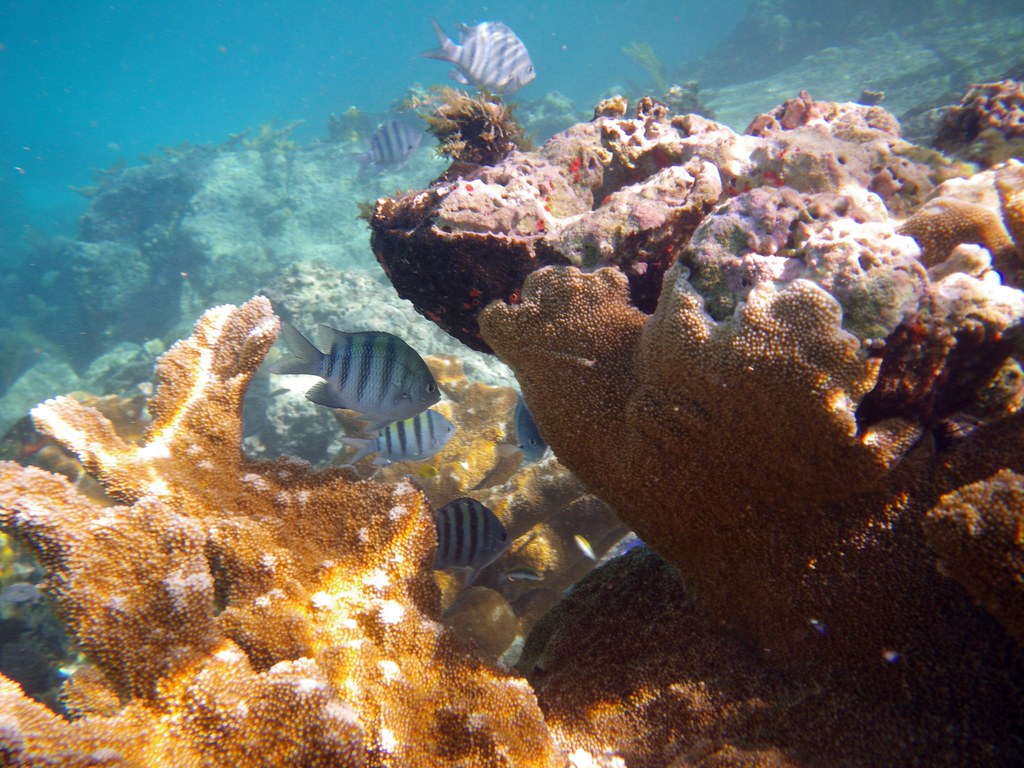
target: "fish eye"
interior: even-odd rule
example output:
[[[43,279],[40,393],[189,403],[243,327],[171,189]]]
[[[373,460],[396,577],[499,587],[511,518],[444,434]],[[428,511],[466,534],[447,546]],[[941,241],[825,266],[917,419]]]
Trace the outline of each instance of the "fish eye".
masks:
[[[436,390],[436,385],[432,383],[428,383],[426,386],[426,390],[428,394],[433,394]]]

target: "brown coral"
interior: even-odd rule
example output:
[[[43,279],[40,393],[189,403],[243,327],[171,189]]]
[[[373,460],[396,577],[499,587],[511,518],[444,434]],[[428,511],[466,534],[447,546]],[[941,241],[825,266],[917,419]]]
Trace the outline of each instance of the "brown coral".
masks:
[[[435,536],[424,497],[409,484],[353,483],[342,470],[319,473],[295,460],[260,462],[245,459],[240,450],[242,396],[279,330],[267,300],[255,299],[242,307],[217,307],[198,321],[193,337],[174,346],[158,364],[159,389],[149,405],[155,420],[140,445],[127,444],[100,413],[65,397],[48,402],[34,411],[39,427],[73,449],[124,505],[99,508],[76,493],[64,479],[8,464],[0,470],[0,525],[28,541],[51,572],[50,589],[92,665],[70,679],[69,709],[85,717],[70,724],[23,697],[13,684],[3,683],[2,750],[25,764],[51,757],[67,765],[93,764],[99,758],[118,765],[553,765],[559,762],[528,687],[468,656],[439,624],[439,596],[430,568]]]
[[[782,716],[755,741],[815,754],[826,732],[832,749],[867,755],[864,763],[898,763],[908,729],[920,753],[938,757],[945,748],[945,725],[962,728],[964,719],[993,723],[986,736],[962,744],[962,754],[980,755],[989,737],[1014,751],[1012,700],[1024,678],[1018,664],[1007,661],[1008,640],[936,567],[916,519],[960,479],[1017,453],[1023,435],[1016,416],[998,422],[1001,438],[989,426],[957,445],[948,458],[935,459],[915,418],[890,417],[869,426],[858,424],[857,406],[876,383],[878,364],[864,355],[856,338],[842,330],[840,306],[826,291],[804,279],[780,288],[765,283],[754,287],[734,316],[717,323],[704,314],[702,300],[679,267],[668,272],[658,309],[650,319],[629,306],[624,278],[609,269],[586,275],[570,269],[548,268],[528,277],[520,305],[490,304],[481,315],[481,329],[498,354],[514,368],[538,423],[558,456],[644,540],[678,567],[708,627],[745,641],[770,666],[783,666],[796,681],[821,686],[820,711],[841,712],[899,695],[919,720],[900,720],[870,744],[864,719],[828,723],[804,708],[798,725]],[[570,698],[549,699],[543,672],[532,677],[551,721],[600,733],[596,720],[560,706]],[[606,676],[582,669],[582,661],[568,666],[561,680],[585,677],[593,684]],[[913,654],[897,681],[885,660]],[[634,655],[626,650],[621,657],[602,656],[599,664],[621,664]],[[976,301],[977,282],[959,287]],[[707,737],[726,725],[712,718]],[[1004,330],[1013,313],[992,322]],[[674,691],[670,677],[656,683]]]
[[[938,505],[931,510],[925,522],[926,533],[950,574],[965,586],[968,592],[1004,624],[1020,643],[1024,644],[1024,477],[1013,472],[1002,469],[991,477],[961,488],[943,497]]]
[[[944,116],[933,141],[933,145],[947,153],[956,153],[989,166],[1020,154],[1024,146],[1024,82],[1008,79],[1002,81],[972,85],[959,103],[948,110]]]

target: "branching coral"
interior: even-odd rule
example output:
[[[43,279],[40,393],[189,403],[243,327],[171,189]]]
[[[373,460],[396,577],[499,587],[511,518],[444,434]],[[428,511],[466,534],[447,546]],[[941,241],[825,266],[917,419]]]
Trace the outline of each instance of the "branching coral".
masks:
[[[68,709],[84,717],[70,723],[25,698],[13,683],[4,682],[0,748],[19,765],[55,759],[63,765],[254,765],[558,765],[558,759],[528,686],[469,657],[439,624],[439,596],[430,567],[435,536],[423,496],[407,483],[352,482],[342,470],[319,473],[298,460],[251,461],[240,450],[242,396],[280,327],[266,299],[255,299],[241,307],[217,307],[198,321],[193,337],[174,346],[158,364],[159,389],[149,405],[155,419],[140,445],[127,444],[100,413],[66,397],[47,402],[33,412],[41,429],[73,449],[123,505],[97,508],[61,478],[6,463],[0,471],[0,526],[27,540],[51,572],[49,589],[92,665],[75,674],[67,688]]]

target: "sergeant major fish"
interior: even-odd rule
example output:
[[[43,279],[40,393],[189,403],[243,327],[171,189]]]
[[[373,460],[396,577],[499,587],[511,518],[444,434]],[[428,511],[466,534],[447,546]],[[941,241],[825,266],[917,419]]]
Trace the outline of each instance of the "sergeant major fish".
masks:
[[[421,144],[423,132],[400,120],[392,119],[382,124],[371,137],[369,151],[356,155],[362,163],[385,167],[401,167]]]
[[[431,20],[440,47],[420,54],[426,57],[447,61],[455,65],[456,69],[449,72],[452,79],[464,84],[505,94],[513,94],[535,78],[534,68],[525,45],[509,27],[500,22],[485,22],[472,26],[460,25],[460,44],[455,44],[446,34],[436,20]]]
[[[318,341],[329,350],[324,354],[291,325],[282,322],[282,334],[293,356],[277,362],[269,369],[276,374],[311,374],[325,379],[309,389],[305,396],[312,402],[329,407],[350,409],[370,420],[368,431],[376,431],[393,421],[409,418],[428,408],[440,399],[439,389],[430,371],[418,353],[398,337],[386,332],[367,332],[345,333],[323,325],[318,326]]]
[[[446,504],[434,513],[434,518],[438,544],[433,565],[433,569],[456,568],[467,568],[471,571],[464,585],[471,584],[477,573],[500,556],[509,547],[509,536],[504,526],[492,511],[475,499],[463,497]]]
[[[380,434],[372,438],[359,438],[343,437],[342,442],[358,449],[357,453],[343,466],[351,466],[374,451],[380,454],[373,463],[377,465],[409,460],[418,461],[430,458],[442,450],[452,437],[456,427],[438,411],[428,410],[407,419],[391,423],[384,427]]]

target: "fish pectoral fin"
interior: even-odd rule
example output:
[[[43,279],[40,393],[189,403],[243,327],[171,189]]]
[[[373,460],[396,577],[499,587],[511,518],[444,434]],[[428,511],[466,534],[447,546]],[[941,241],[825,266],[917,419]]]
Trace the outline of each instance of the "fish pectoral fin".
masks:
[[[327,382],[319,382],[311,387],[306,393],[306,398],[316,404],[334,408],[345,408],[346,406],[341,400],[339,396],[328,386]]]
[[[469,79],[458,69],[452,69],[449,73],[450,78],[461,84],[465,85],[469,85],[470,83]]]
[[[398,405],[405,401],[411,401],[412,398],[411,393],[405,392],[399,392],[394,399],[394,405]]]

